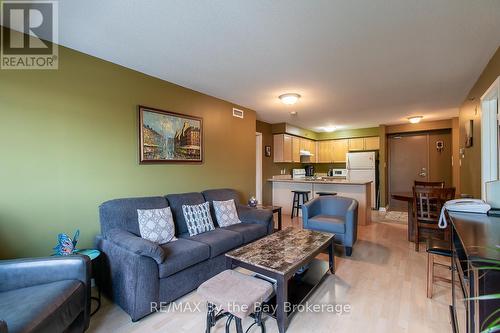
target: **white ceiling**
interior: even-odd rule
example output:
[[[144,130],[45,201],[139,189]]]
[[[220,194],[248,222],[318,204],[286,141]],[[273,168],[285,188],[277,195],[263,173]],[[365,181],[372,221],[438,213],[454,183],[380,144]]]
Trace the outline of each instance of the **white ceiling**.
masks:
[[[108,0],[60,1],[59,18],[60,44],[174,83],[254,109],[260,119],[272,123],[284,121],[310,129],[328,125],[338,125],[352,128],[404,122],[409,115],[424,115],[426,120],[445,118],[457,115],[459,106],[500,43],[500,0],[352,0],[204,0],[154,1]],[[304,96],[295,107],[285,107],[276,97],[284,92],[296,92]],[[289,116],[289,110],[298,111],[298,117]]]

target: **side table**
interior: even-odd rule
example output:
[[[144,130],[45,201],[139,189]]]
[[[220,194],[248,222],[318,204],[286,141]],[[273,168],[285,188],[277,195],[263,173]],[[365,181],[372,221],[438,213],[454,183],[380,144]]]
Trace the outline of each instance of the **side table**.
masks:
[[[272,210],[273,214],[276,213],[277,213],[278,217],[278,228],[273,230],[276,231],[280,231],[282,228],[282,208],[281,206],[265,205],[258,205],[254,208],[259,209],[265,209]]]
[[[91,277],[94,281],[94,283],[97,289],[98,295],[98,297],[92,296],[91,295],[91,300],[93,300],[97,302],[97,306],[95,310],[91,312],[90,316],[92,316],[100,309],[101,303],[101,292],[99,284],[100,281],[96,281],[97,275],[96,273],[99,272],[98,265],[98,261],[100,257],[101,252],[99,250],[93,249],[83,249],[75,251],[75,254],[85,255],[89,257],[91,260],[92,268]]]

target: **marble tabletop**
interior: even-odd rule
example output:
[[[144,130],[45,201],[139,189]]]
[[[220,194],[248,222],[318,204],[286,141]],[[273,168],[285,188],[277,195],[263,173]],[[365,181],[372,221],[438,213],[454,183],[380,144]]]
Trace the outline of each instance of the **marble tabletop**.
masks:
[[[334,234],[309,230],[303,230],[292,228],[288,228],[272,234],[235,250],[226,253],[227,257],[280,274],[285,274],[298,265],[307,257],[333,240]]]

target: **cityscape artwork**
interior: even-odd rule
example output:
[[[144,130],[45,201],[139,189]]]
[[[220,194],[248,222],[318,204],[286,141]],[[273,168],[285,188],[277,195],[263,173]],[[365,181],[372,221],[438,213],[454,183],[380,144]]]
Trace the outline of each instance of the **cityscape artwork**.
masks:
[[[140,142],[140,163],[147,163],[189,162],[202,162],[202,154],[203,150],[202,141],[203,137],[202,132],[202,118],[169,112],[142,106],[139,106]]]

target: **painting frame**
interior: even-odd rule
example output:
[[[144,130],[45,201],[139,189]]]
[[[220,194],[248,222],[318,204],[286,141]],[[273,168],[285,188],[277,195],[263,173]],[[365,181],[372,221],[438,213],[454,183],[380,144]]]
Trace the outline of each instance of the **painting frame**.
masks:
[[[204,142],[203,119],[202,117],[194,116],[155,108],[142,105],[138,105],[138,146],[139,164],[163,164],[180,163],[199,164],[203,163],[204,155]],[[192,149],[189,151],[194,152],[193,158],[179,158],[179,156],[175,155],[171,158],[150,158],[151,153],[147,148],[148,144],[145,144],[145,133],[144,129],[146,113],[150,113],[155,116],[158,117],[164,116],[166,122],[170,118],[182,120],[185,120],[184,124],[188,123],[193,124],[199,124],[198,127],[188,126],[198,132],[197,136],[199,140],[199,149]],[[161,135],[153,130],[149,124],[148,130],[155,132],[155,135]],[[175,141],[175,137],[171,139]],[[167,147],[167,143],[165,143],[165,147]],[[195,153],[199,150],[199,154]]]

